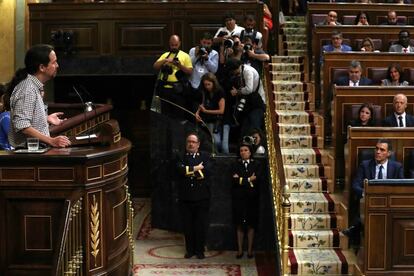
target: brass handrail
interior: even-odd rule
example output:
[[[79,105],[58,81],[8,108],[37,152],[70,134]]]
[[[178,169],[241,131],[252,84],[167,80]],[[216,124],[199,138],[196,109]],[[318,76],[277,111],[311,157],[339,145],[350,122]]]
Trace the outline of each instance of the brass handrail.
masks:
[[[288,225],[290,213],[290,202],[287,193],[287,188],[285,179],[279,139],[277,129],[275,128],[276,124],[274,113],[275,107],[272,85],[270,79],[269,64],[265,64],[264,77],[264,87],[266,95],[266,106],[265,123],[267,142],[271,188],[275,218],[275,230],[277,234],[279,254],[281,256],[280,261],[280,267],[282,270],[283,275],[288,274],[288,252],[289,248],[288,243]]]

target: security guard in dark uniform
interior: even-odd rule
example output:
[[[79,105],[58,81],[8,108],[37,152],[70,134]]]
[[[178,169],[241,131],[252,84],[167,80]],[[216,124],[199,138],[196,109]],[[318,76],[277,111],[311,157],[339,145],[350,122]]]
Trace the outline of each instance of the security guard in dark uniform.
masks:
[[[200,141],[197,133],[190,133],[186,139],[186,153],[177,162],[179,178],[179,195],[181,211],[182,211],[186,250],[185,258],[190,258],[195,255],[200,259],[204,259],[204,248],[208,223],[209,206],[210,192],[207,178],[209,173],[208,170],[210,155],[204,152],[199,152]]]

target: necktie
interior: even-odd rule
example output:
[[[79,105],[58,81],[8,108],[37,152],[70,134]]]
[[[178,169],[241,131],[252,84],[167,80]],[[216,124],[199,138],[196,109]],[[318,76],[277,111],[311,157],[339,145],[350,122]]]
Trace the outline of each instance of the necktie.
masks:
[[[399,127],[404,127],[403,120],[402,121],[402,116],[400,116],[402,115],[398,116],[399,122]]]
[[[353,86],[357,86],[357,83],[356,82],[352,82]]]
[[[383,167],[382,164],[379,168],[378,177],[378,179],[383,179],[383,174],[382,169],[383,171]]]
[[[407,48],[403,48],[403,52],[406,53],[407,53],[408,49]]]

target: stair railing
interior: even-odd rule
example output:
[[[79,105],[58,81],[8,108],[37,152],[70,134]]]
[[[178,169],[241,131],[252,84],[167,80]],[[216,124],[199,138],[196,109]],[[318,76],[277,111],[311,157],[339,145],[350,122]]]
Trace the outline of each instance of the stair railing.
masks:
[[[82,243],[83,245],[82,232],[82,198],[80,198],[72,205],[68,199],[65,203],[64,210],[64,221],[61,228],[58,246],[57,245],[58,250],[55,256],[53,275],[58,276],[83,275],[83,250]]]
[[[266,97],[266,106],[265,123],[267,139],[267,144],[269,161],[270,177],[273,201],[275,220],[275,230],[277,234],[278,247],[279,251],[280,261],[279,265],[283,275],[287,275],[289,272],[288,264],[289,242],[289,228],[288,228],[291,204],[289,200],[288,189],[285,179],[279,138],[274,114],[275,106],[273,90],[270,73],[270,68],[267,62],[264,67],[264,86]]]

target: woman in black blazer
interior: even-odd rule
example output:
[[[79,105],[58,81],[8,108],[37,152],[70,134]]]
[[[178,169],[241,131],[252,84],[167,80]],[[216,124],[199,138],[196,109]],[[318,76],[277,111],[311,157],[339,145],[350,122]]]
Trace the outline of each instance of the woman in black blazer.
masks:
[[[243,255],[243,243],[245,230],[247,229],[248,247],[248,258],[253,258],[253,240],[258,221],[259,214],[259,196],[261,169],[260,163],[252,158],[252,148],[250,144],[241,144],[239,147],[239,157],[232,167],[233,191],[233,220],[237,230],[237,237],[238,251],[236,258],[240,259]]]

